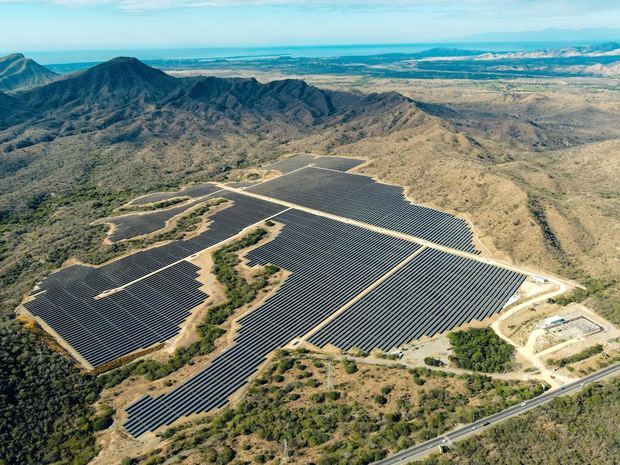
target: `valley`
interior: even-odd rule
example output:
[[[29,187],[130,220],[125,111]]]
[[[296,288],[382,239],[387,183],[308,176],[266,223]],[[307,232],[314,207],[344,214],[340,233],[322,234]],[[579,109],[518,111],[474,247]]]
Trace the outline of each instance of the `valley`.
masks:
[[[90,436],[93,463],[162,463],[167,460],[252,463],[339,463],[345,456],[366,464],[470,422],[571,382],[595,370],[618,362],[619,270],[616,242],[618,222],[618,93],[612,80],[597,81],[597,86],[556,80],[442,81],[307,74],[264,83],[252,78],[206,77],[186,70],[169,75],[131,58],[119,58],[36,87],[0,95],[0,167],[4,178],[0,189],[2,310],[9,316],[17,306],[20,320],[48,331],[56,340],[53,350],[77,360],[93,385],[90,403],[110,424]],[[447,338],[461,329],[470,337],[487,337],[476,330],[490,331],[491,341],[509,352],[502,372],[483,375],[459,363]],[[540,322],[552,315],[596,320],[603,332],[551,342]],[[281,429],[267,423],[260,431],[239,427],[264,420],[264,411],[283,416],[283,409],[293,413]],[[293,426],[314,424],[317,438]],[[586,356],[579,353],[596,343],[603,348]],[[372,433],[364,425],[368,415],[379,428]],[[369,378],[376,393],[360,390]],[[422,401],[442,397],[434,409]],[[330,424],[315,425],[326,413]],[[230,432],[218,437],[218,424]],[[418,388],[403,380],[412,375]],[[555,360],[568,360],[558,371]]]

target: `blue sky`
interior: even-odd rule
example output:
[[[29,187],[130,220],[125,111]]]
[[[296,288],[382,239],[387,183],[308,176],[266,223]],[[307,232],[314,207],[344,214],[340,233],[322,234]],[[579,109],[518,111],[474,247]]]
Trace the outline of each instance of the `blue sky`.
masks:
[[[483,32],[500,31],[524,31],[548,28],[563,28],[620,27],[620,0],[398,0],[310,0],[4,0],[0,0],[0,50],[5,51],[24,51],[147,48],[254,46],[432,42],[452,39]]]

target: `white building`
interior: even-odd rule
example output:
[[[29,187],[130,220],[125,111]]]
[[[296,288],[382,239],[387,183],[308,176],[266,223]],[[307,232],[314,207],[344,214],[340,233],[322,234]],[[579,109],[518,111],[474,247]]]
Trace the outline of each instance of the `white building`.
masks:
[[[548,328],[560,325],[564,323],[565,323],[565,318],[558,315],[550,317],[544,319],[544,328]]]

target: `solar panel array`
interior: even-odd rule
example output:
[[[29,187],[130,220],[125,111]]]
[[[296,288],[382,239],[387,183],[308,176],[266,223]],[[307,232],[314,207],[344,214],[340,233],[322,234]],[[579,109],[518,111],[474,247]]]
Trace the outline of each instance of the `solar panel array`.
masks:
[[[324,168],[331,169],[344,172],[349,170],[365,162],[363,161],[365,160],[349,158],[341,157],[317,157],[312,163],[313,165],[318,166]]]
[[[481,320],[501,310],[525,279],[525,275],[513,271],[432,249],[426,248],[392,275],[310,337],[309,342],[320,347],[331,344],[343,350],[354,348],[369,351],[376,348],[386,351],[423,336],[432,336],[474,320]]]
[[[299,154],[273,163],[265,166],[264,169],[270,169],[279,171],[282,173],[289,173],[293,171],[304,167],[310,164],[340,171],[347,171],[365,162],[363,161],[365,160],[342,157],[335,157],[317,156],[309,154]]]
[[[132,205],[142,205],[155,202],[158,202],[176,197],[186,197],[195,198],[207,195],[219,190],[219,187],[213,184],[207,183],[200,183],[187,186],[180,190],[168,192],[157,192],[140,197],[129,203]]]
[[[477,253],[473,243],[472,233],[464,220],[440,211],[410,203],[404,196],[403,188],[379,183],[368,177],[309,167],[286,176],[279,177],[256,186],[249,187],[247,191],[294,203],[299,205],[415,236],[438,244],[473,253]]]
[[[243,385],[271,351],[306,333],[389,270],[419,248],[417,244],[358,227],[295,210],[288,210],[274,219],[286,225],[274,240],[248,253],[249,265],[272,263],[292,272],[276,294],[267,299],[260,307],[238,321],[240,326],[233,346],[217,357],[209,367],[169,393],[155,398],[145,397],[127,409],[128,419],[124,426],[131,435],[137,436],[174,421],[183,416],[205,411],[224,405],[230,395]]]
[[[285,226],[272,241],[246,254],[250,266],[271,263],[291,272],[279,289],[256,309],[240,319],[235,341],[204,370],[167,394],[156,397],[146,396],[127,408],[126,430],[135,437],[188,415],[220,407],[254,373],[270,352],[304,335],[421,247],[416,243],[230,191],[215,192],[215,186],[204,183],[177,193],[158,193],[145,197],[152,202],[179,195],[199,196],[209,194],[231,200],[233,205],[212,215],[209,229],[198,236],[136,253],[96,268],[78,265],[59,270],[40,283],[33,300],[24,304],[31,313],[40,317],[94,367],[175,336],[192,309],[207,298],[196,279],[198,268],[183,259],[240,233],[245,228],[273,216]],[[357,347],[367,350],[377,347],[385,350],[424,335],[431,335],[500,310],[525,277],[508,270],[427,248],[312,336],[310,342],[322,346],[331,343],[343,349]],[[360,164],[362,160],[302,155],[270,165],[286,173],[311,163],[328,169],[308,167],[246,190],[417,237],[476,254],[468,224],[454,216],[407,202],[400,187],[379,184],[370,178],[338,172]],[[136,226],[124,225],[120,234],[136,234]],[[163,223],[162,217],[152,216],[147,229]],[[104,291],[124,286],[122,290],[96,299]]]
[[[97,268],[80,265],[65,268],[49,276],[40,283],[41,293],[36,294],[33,300],[24,304],[29,311],[42,319],[93,366],[98,366],[116,358],[169,338],[177,332],[179,323],[187,317],[189,310],[205,300],[206,294],[195,292],[199,285],[195,278],[195,271],[189,273],[182,263],[173,266],[126,288],[126,290],[98,299],[94,298],[104,291],[118,288],[157,271],[237,234],[247,227],[283,210],[282,206],[230,192],[223,192],[222,196],[234,202],[232,206],[211,216],[213,221],[208,230],[189,240],[177,241],[130,255]],[[161,326],[151,320],[161,316]],[[167,277],[163,282],[158,281],[160,276]],[[139,303],[133,300],[134,290]],[[154,295],[155,300],[148,299],[147,295]],[[152,308],[154,313],[150,313],[145,307]],[[166,285],[166,280],[173,282],[170,286]],[[151,281],[158,290],[152,290]]]
[[[201,285],[196,279],[199,268],[185,260],[162,271],[135,283],[120,291],[102,299],[84,299],[83,295],[97,293],[84,282],[76,282],[71,286],[45,293],[27,306],[32,315],[41,317],[50,326],[93,366],[97,366],[124,355],[139,348],[146,348],[158,342],[165,341],[178,333],[180,323],[186,319],[191,309],[205,300],[207,295],[198,289]]]
[[[109,237],[112,242],[128,239],[137,236],[151,233],[159,230],[165,227],[167,222],[174,217],[199,204],[204,203],[206,199],[191,201],[175,207],[151,212],[146,212],[138,214],[124,215],[111,218],[109,222],[115,224],[115,230]],[[218,195],[213,194],[215,198]]]

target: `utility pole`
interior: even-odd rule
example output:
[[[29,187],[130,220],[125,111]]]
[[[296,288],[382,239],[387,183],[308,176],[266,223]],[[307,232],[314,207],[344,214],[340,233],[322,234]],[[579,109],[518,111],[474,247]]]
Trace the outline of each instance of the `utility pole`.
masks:
[[[287,462],[288,462],[289,458],[288,447],[287,439],[284,439],[283,441],[283,445],[284,461]]]
[[[332,360],[329,360],[328,365],[328,373],[327,371],[328,378],[328,388],[330,391],[334,389],[333,380],[333,364]]]

